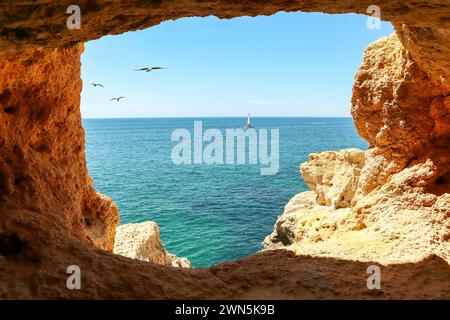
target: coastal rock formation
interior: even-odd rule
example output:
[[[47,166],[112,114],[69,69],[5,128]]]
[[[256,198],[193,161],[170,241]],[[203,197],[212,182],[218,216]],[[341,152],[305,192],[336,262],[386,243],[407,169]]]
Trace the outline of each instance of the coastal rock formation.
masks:
[[[402,170],[412,173],[412,168],[421,168],[420,175],[406,181],[405,187],[426,189],[437,194],[450,191],[447,178],[450,172],[450,91],[444,86],[437,85],[430,79],[430,75],[421,70],[412,58],[410,52],[404,49],[395,34],[380,40],[369,46],[365,53],[362,65],[356,76],[353,92],[352,105],[352,113],[358,133],[370,143],[371,147],[366,154],[365,166],[361,170],[360,182],[355,199],[363,198],[387,183],[392,183],[393,177],[400,177]]]
[[[164,21],[187,17],[202,17],[214,15],[220,18],[231,18],[243,16],[272,15],[279,11],[292,12],[321,12],[333,14],[353,13],[372,14],[370,7],[378,5],[381,19],[392,22],[404,47],[408,49],[414,59],[436,84],[442,85],[448,92],[450,88],[450,49],[448,45],[450,41],[450,13],[450,3],[446,0],[422,0],[412,1],[385,0],[377,4],[370,0],[346,0],[336,1],[324,0],[306,1],[302,0],[284,1],[275,0],[261,1],[246,1],[214,0],[207,1],[189,0],[174,0],[170,1],[152,0],[122,0],[112,1],[108,0],[80,1],[76,4],[80,7],[81,21],[80,29],[68,29],[67,22],[71,11],[67,12],[73,1],[67,0],[56,1],[40,0],[35,1],[13,0],[3,0],[0,4],[0,48],[4,51],[28,49],[32,47],[48,47],[53,48],[71,46],[110,34],[119,34],[129,31],[148,28],[159,24]]]
[[[436,254],[450,263],[450,157],[450,110],[445,89],[431,82],[429,77],[419,68],[395,35],[376,41],[366,50],[362,65],[356,76],[353,92],[352,113],[358,133],[372,145],[367,152],[352,149],[311,154],[309,161],[301,165],[301,172],[304,180],[313,191],[299,194],[290,201],[276,223],[273,233],[266,238],[263,244],[266,249],[285,247],[298,253],[365,261],[377,261],[385,264],[403,262],[419,261],[432,254]]]
[[[389,181],[349,206],[336,208],[333,204],[325,204],[321,201],[322,197],[329,198],[334,196],[338,190],[321,189],[320,193],[309,191],[298,194],[286,205],[284,213],[278,218],[273,233],[266,238],[263,245],[266,249],[286,248],[300,254],[328,257],[337,257],[351,260],[366,261],[376,261],[383,264],[419,261],[430,255],[436,254],[450,263],[450,196],[448,186],[430,183],[417,187],[418,182],[428,181],[434,166],[429,160],[424,163],[415,164],[390,177]],[[330,151],[312,155],[312,160],[301,166],[316,167],[314,171],[322,173],[315,176],[320,179],[313,182],[320,185],[322,176],[333,176],[334,168],[320,165],[330,157]],[[342,177],[340,174],[346,166],[348,173],[360,164],[356,156],[353,163],[341,163],[340,169],[332,180],[337,182]],[[344,183],[339,184],[343,191],[348,192],[348,177],[344,175]],[[350,152],[361,153],[356,150],[343,150],[337,153],[344,157]],[[356,183],[351,189],[352,194],[358,187]],[[354,179],[358,180],[359,174],[356,170]]]
[[[381,18],[393,22],[397,34],[374,43],[368,48],[355,80],[352,103],[352,113],[358,133],[371,144],[363,159],[359,151],[320,153],[302,168],[313,191],[296,196],[288,205],[273,234],[266,242],[267,247],[287,247],[301,255],[284,250],[271,250],[236,261],[205,269],[172,268],[112,254],[116,226],[118,222],[117,209],[112,200],[96,192],[87,170],[84,149],[84,136],[79,108],[82,85],[80,75],[80,58],[83,48],[80,43],[107,35],[146,28],[167,20],[185,17],[214,15],[225,18],[247,15],[269,15],[281,10],[335,13],[366,13],[372,0],[314,1],[284,1],[174,0],[80,1],[81,29],[67,29],[67,9],[72,1],[45,1],[3,0],[0,6],[0,298],[75,298],[228,299],[323,298],[394,299],[417,298],[435,299],[450,298],[449,235],[450,179],[449,151],[450,41],[450,3],[446,0],[421,0],[410,2],[388,0],[380,2]],[[374,294],[365,287],[367,265],[382,263],[383,290]],[[71,265],[78,265],[82,272],[82,290],[70,290],[66,287],[67,269]],[[336,170],[327,172],[326,162],[330,162]]]
[[[119,255],[131,258],[163,265],[170,265],[176,267],[190,268],[192,266],[187,258],[180,258],[168,252],[164,247],[160,239],[160,231],[158,225],[154,222],[148,221],[146,222],[120,225],[116,230],[116,234],[114,248],[113,252]]]
[[[357,149],[349,149],[347,150],[342,150],[338,152],[334,151],[325,152],[310,155],[310,161],[302,164],[300,168],[304,181],[317,195],[317,204],[331,206],[337,208],[341,208],[349,207],[356,191],[358,185],[360,173],[365,161],[364,152]]]
[[[363,183],[360,187],[360,193],[364,195],[386,182],[391,175],[404,169],[411,161],[416,160],[422,162],[430,158],[436,166],[435,179],[450,171],[450,158],[449,154],[450,138],[450,119],[449,96],[450,92],[441,86],[435,85],[427,74],[413,61],[410,53],[403,48],[395,34],[389,37],[381,39],[368,47],[365,54],[362,65],[356,76],[352,101],[352,113],[358,133],[371,144],[367,165],[361,173]]]

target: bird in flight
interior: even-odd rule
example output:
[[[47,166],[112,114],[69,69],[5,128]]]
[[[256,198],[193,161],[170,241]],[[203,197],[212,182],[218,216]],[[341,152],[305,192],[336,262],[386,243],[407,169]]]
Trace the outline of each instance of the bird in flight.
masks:
[[[95,87],[99,86],[103,88],[105,87],[101,84],[99,83],[98,83],[91,83],[91,85]]]
[[[122,99],[126,97],[122,96],[121,97],[113,98],[110,99],[110,101],[115,100],[119,102],[121,98]]]
[[[166,69],[162,67],[143,67],[145,68],[135,69],[133,70],[136,71],[142,71],[149,72],[153,70],[157,70]]]

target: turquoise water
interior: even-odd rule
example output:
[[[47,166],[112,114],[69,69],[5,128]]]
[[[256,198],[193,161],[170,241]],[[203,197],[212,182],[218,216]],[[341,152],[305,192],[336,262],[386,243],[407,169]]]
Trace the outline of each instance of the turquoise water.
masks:
[[[203,267],[247,256],[261,249],[261,241],[272,231],[275,220],[291,197],[307,188],[299,173],[299,165],[307,159],[309,153],[320,151],[354,147],[366,149],[368,145],[357,135],[351,118],[252,118],[255,128],[280,129],[280,169],[276,176],[260,176],[260,165],[176,165],[172,163],[171,152],[176,142],[171,142],[172,131],[178,128],[185,128],[193,132],[194,120],[203,120],[203,129],[218,128],[225,134],[225,128],[242,128],[246,118],[145,118],[139,119],[84,119],[83,123],[86,133],[86,152],[89,170],[97,190],[113,198],[119,207],[121,223],[141,222],[149,220],[156,221],[160,227],[162,240],[169,251],[179,256],[187,257],[195,267]]]

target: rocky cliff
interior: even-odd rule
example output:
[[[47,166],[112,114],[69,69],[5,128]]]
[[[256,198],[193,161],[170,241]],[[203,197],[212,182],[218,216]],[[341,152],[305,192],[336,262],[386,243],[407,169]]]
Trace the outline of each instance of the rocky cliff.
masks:
[[[443,93],[442,88],[430,82],[429,78],[411,59],[410,53],[403,48],[395,34],[369,46],[355,80],[352,103],[352,112],[359,134],[372,145],[366,153],[355,149],[325,152],[310,155],[310,160],[300,166],[302,177],[313,192],[307,192],[296,195],[287,205],[283,214],[276,223],[273,233],[266,238],[263,245],[266,249],[286,247],[299,253],[366,261],[378,261],[385,264],[389,263],[418,261],[431,254],[435,254],[450,262],[450,113],[449,96]]]
[[[289,251],[271,250],[240,260],[205,269],[172,268],[112,254],[117,221],[117,209],[111,199],[96,192],[87,171],[84,150],[84,135],[79,108],[81,87],[80,66],[81,43],[107,35],[150,27],[166,20],[184,17],[214,15],[224,18],[260,14],[269,15],[281,10],[335,13],[365,13],[372,0],[314,1],[278,1],[182,0],[79,1],[81,12],[81,29],[68,29],[66,24],[69,1],[39,1],[3,0],[0,4],[0,298],[211,298],[450,298],[450,268],[448,264],[449,171],[450,3],[446,0],[420,0],[408,3],[392,0],[380,1],[381,18],[393,22],[397,34],[379,41],[368,48],[355,80],[352,113],[359,134],[372,145],[363,158],[360,151],[337,152],[316,155],[303,168],[305,179],[314,191],[299,196],[290,203],[290,220],[303,220],[294,230],[285,223],[271,242],[298,247],[297,252],[308,252],[314,256],[296,255]],[[384,290],[375,296],[365,288],[367,263],[390,263],[382,268]],[[67,267],[76,264],[82,271],[82,289],[70,290],[66,287]],[[326,161],[333,164],[334,172],[324,170]]]

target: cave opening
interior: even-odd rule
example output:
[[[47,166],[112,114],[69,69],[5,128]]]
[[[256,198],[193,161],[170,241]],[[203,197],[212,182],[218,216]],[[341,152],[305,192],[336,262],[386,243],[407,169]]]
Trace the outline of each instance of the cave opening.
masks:
[[[222,262],[244,257],[261,250],[261,243],[272,230],[276,217],[292,196],[308,188],[299,173],[298,166],[308,158],[308,154],[322,150],[353,148],[367,149],[367,143],[358,136],[350,115],[350,98],[354,75],[360,64],[363,53],[368,44],[394,31],[390,23],[382,23],[380,29],[368,29],[367,16],[351,14],[333,15],[314,13],[280,13],[271,16],[245,17],[223,20],[214,17],[188,18],[167,22],[145,30],[107,37],[86,43],[82,61],[83,86],[81,108],[86,136],[86,150],[87,164],[97,190],[109,196],[119,205],[121,224],[155,221],[161,230],[161,239],[169,252],[190,259],[194,267],[206,267]],[[280,129],[280,170],[277,175],[265,177],[259,174],[259,167],[249,164],[242,166],[225,166],[198,164],[179,166],[172,163],[170,155],[174,145],[170,136],[175,129],[192,127],[195,120],[201,120],[205,129],[241,128],[245,125],[247,113],[252,114],[252,124],[258,128]],[[157,66],[165,69],[148,72],[134,71],[146,66]]]
[[[112,38],[124,40],[129,34],[88,43],[82,59],[84,88],[80,76],[81,43],[105,36],[157,25],[164,19],[214,14],[223,18],[299,10],[334,13],[354,12],[365,13],[367,6],[357,1],[229,2],[115,2],[93,7],[82,3],[83,31],[67,29],[67,4],[60,2],[0,4],[4,18],[0,26],[2,57],[0,61],[0,154],[0,255],[1,267],[0,296],[4,298],[67,299],[322,299],[383,297],[389,299],[442,299],[448,297],[449,261],[449,187],[447,183],[449,122],[448,3],[439,1],[431,6],[421,2],[383,1],[381,15],[395,26],[395,34],[377,41],[376,31],[368,33],[366,17],[347,28],[329,21],[322,26],[326,34],[319,35],[320,23],[303,29],[285,19],[297,15],[281,13],[288,30],[305,30],[311,35],[301,41],[290,32],[278,32],[273,20],[265,30],[253,24],[253,29],[263,31],[238,42],[239,37],[248,34],[238,18],[231,21],[229,37],[214,37],[211,25],[201,25],[208,35],[195,44],[186,25],[176,32],[176,41],[199,49],[197,64],[186,50],[163,47],[175,43],[166,31],[159,42],[154,38],[137,39],[134,46],[123,42],[126,53],[107,41],[107,50],[95,51],[95,45]],[[281,134],[281,171],[276,177],[262,178],[255,167],[209,166],[170,166],[171,129],[188,127],[195,120],[204,119],[207,129],[243,126],[250,111],[254,128],[277,127]],[[110,252],[117,221],[117,207],[105,196],[97,193],[86,169],[85,134],[88,167],[98,190],[114,198],[121,210],[122,227],[142,221],[159,236],[159,229],[151,220],[160,223],[163,241],[171,252],[190,258],[195,267],[208,266],[259,251],[261,239],[270,231],[274,216],[292,195],[287,211],[278,218],[271,236],[297,247],[254,254],[239,260],[195,270],[179,270],[134,260]],[[354,74],[343,80],[332,76],[340,68],[357,70],[353,87],[352,118],[324,118],[328,99],[337,103],[327,110],[335,110],[342,103],[335,94],[341,84],[348,96]],[[303,183],[298,174],[298,164],[311,152],[354,146],[354,128],[370,145],[370,150],[343,150],[314,153],[302,166]],[[367,269],[378,263],[382,272],[382,290],[368,292]],[[68,271],[78,265],[82,271],[82,291],[67,287]],[[338,32],[342,48],[356,54],[349,69],[339,50],[328,37]],[[134,73],[131,69],[147,66],[166,66],[165,72]],[[280,97],[301,102],[291,108],[299,112],[291,115]],[[352,187],[335,179],[335,172],[347,177]],[[83,87],[82,106],[84,131],[80,119],[80,92]],[[91,81],[106,85],[92,92]],[[360,41],[359,34],[365,42],[358,50],[351,45]],[[145,59],[130,57],[129,53],[144,53]],[[184,109],[174,108],[177,98],[182,100]],[[306,182],[311,190],[296,194]],[[256,53],[245,52],[246,44],[257,49]],[[211,110],[217,112],[213,117],[199,118]],[[308,81],[296,81],[286,70]],[[198,43],[215,47],[220,55]],[[294,118],[315,113],[320,117]],[[313,16],[335,19],[349,16]],[[173,25],[170,21],[150,30]],[[230,48],[240,42],[236,55]],[[281,50],[282,55],[273,55],[273,48]],[[359,67],[362,51],[369,42]],[[157,60],[158,47],[164,54]],[[133,77],[116,71],[124,69]],[[213,87],[225,93],[218,96]],[[155,44],[151,51],[144,44]]]

